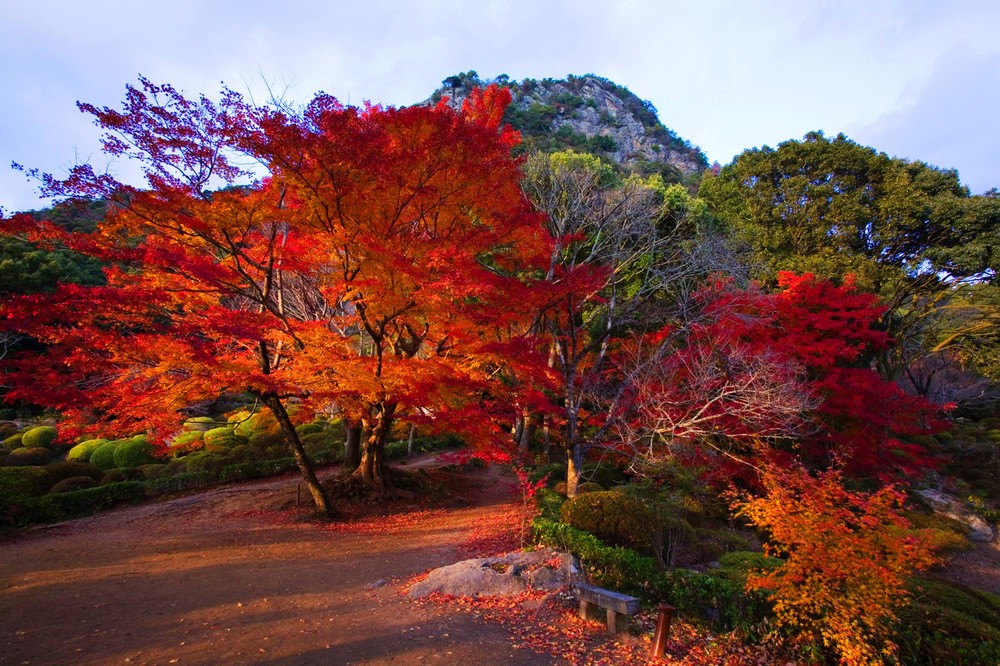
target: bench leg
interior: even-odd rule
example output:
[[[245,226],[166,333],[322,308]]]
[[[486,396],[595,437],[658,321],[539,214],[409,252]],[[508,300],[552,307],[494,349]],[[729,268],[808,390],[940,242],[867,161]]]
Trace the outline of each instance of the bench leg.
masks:
[[[589,603],[586,601],[581,599],[580,602],[579,616],[583,619],[588,619],[588,609]]]
[[[618,634],[618,613],[613,610],[609,609],[607,611],[607,629],[609,635],[614,636]]]

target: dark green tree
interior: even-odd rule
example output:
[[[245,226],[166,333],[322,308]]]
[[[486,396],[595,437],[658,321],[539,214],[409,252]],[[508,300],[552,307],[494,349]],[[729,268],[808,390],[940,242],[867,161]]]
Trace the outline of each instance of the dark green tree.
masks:
[[[778,271],[810,272],[835,281],[853,273],[859,286],[881,296],[889,307],[881,323],[898,342],[877,360],[885,377],[898,379],[909,365],[929,352],[937,353],[966,335],[961,329],[941,329],[969,319],[940,316],[955,296],[959,285],[993,280],[996,264],[993,249],[1000,238],[1000,211],[995,193],[972,198],[954,171],[896,158],[855,143],[842,134],[831,139],[816,131],[800,140],[743,152],[716,176],[707,172],[699,193],[717,219],[733,234],[753,247],[756,277],[766,285],[774,285]]]

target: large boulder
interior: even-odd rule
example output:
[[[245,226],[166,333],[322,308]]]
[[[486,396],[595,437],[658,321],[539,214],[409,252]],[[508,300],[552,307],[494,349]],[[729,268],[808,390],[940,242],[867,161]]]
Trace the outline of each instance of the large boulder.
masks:
[[[979,542],[991,542],[994,537],[993,529],[984,519],[970,509],[959,499],[936,490],[928,489],[917,491],[928,503],[935,512],[957,521],[969,528],[969,539]]]
[[[502,556],[468,560],[432,570],[426,578],[410,587],[409,596],[415,598],[426,596],[435,592],[462,597],[489,596],[511,596],[530,590],[552,590],[583,579],[578,564],[570,554],[547,549],[542,549],[528,552],[518,551]]]

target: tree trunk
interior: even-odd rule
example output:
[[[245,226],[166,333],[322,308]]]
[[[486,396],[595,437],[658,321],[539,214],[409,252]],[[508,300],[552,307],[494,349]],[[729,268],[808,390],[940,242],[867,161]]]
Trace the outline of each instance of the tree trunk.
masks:
[[[409,458],[413,456],[413,448],[415,433],[415,424],[411,424],[407,447],[407,457]]]
[[[568,448],[567,463],[567,471],[566,494],[568,498],[572,498],[576,496],[583,468],[583,448],[580,444],[576,444]]]
[[[285,436],[289,443],[298,468],[318,510],[328,517],[332,518],[338,515],[331,504],[316,475],[311,462],[302,446],[301,441],[280,398],[272,393],[261,396],[262,401],[272,412],[279,423]]]
[[[525,460],[529,453],[530,447],[534,440],[537,427],[537,418],[529,412],[526,409],[521,420],[523,424],[518,442],[518,456],[519,460]]]
[[[384,456],[384,448],[390,432],[397,403],[383,403],[373,408],[371,422],[365,423],[370,433],[363,447],[360,464],[354,475],[362,480],[365,485],[373,489],[380,494],[384,494],[391,488],[386,471]]]
[[[358,468],[361,462],[361,448],[362,426],[361,424],[345,418],[344,422],[345,426],[345,445],[344,468],[350,470],[354,470]]]
[[[519,444],[521,440],[523,435],[524,425],[524,421],[523,417],[519,415],[520,416],[515,417],[514,423],[512,429],[511,429],[513,441]]]

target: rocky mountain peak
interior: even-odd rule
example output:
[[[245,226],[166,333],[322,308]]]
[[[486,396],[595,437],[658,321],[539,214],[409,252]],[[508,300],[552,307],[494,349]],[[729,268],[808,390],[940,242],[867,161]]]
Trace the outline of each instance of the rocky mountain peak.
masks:
[[[446,96],[450,105],[460,106],[473,87],[496,83],[511,89],[513,100],[505,119],[521,132],[526,149],[548,151],[569,149],[596,154],[629,170],[645,174],[661,173],[667,182],[681,182],[693,180],[708,167],[704,154],[661,123],[653,104],[642,100],[626,88],[602,77],[591,74],[555,79],[512,81],[504,74],[491,80],[481,80],[474,70],[445,78],[439,89],[424,103],[436,103]]]

